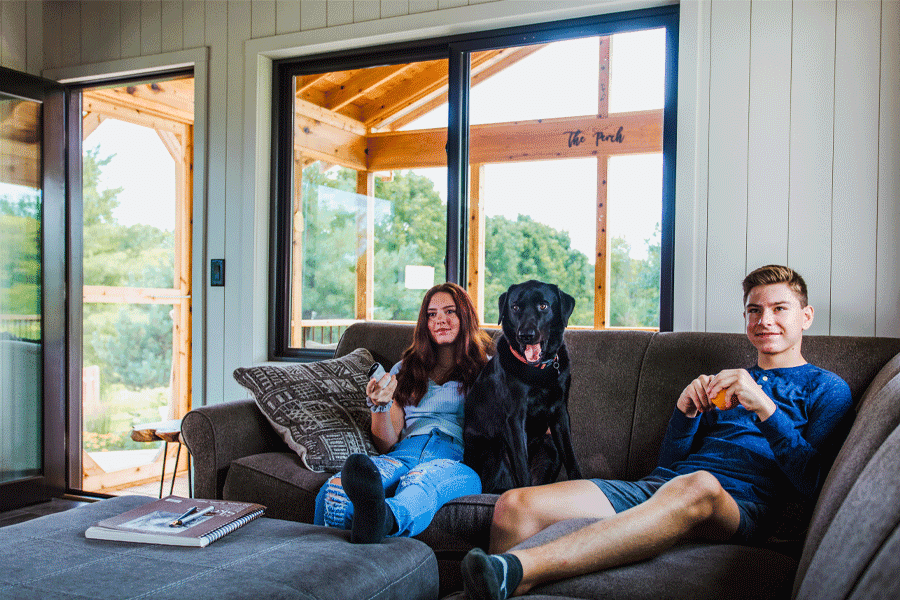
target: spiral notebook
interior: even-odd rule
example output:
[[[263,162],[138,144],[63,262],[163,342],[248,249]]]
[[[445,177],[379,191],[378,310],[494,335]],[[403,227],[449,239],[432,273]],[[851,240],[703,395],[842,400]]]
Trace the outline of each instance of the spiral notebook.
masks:
[[[265,510],[264,506],[257,504],[222,500],[192,499],[175,496],[168,496],[107,519],[100,521],[85,531],[85,537],[94,539],[185,546],[204,547],[261,516]]]

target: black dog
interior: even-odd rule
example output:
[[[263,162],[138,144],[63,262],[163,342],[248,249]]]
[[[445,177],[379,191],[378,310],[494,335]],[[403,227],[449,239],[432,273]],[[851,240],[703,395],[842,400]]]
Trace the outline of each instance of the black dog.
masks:
[[[496,353],[482,371],[465,401],[464,462],[475,470],[481,478],[484,493],[495,493],[518,487],[554,482],[564,463],[569,480],[582,477],[572,449],[567,403],[570,380],[569,359],[562,335],[574,308],[575,299],[554,285],[532,280],[511,286],[498,300],[503,336],[498,339]]]

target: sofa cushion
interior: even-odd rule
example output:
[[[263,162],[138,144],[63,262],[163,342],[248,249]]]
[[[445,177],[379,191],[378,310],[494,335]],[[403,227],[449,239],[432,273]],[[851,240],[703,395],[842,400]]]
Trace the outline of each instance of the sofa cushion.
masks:
[[[796,561],[785,555],[766,549],[729,544],[689,543],[675,546],[655,558],[542,585],[531,591],[525,598],[536,596],[569,597],[585,599],[654,600],[661,598],[684,598],[717,600],[721,598],[755,600],[785,598],[796,566]],[[522,548],[544,543],[591,524],[595,519],[574,519],[554,524],[518,546]]]
[[[368,380],[367,373],[374,360],[367,349],[358,349],[342,357],[318,362],[285,366],[259,366],[235,369],[234,374],[236,381],[252,393],[259,408],[290,448],[298,454],[305,467],[316,472],[339,472],[349,454],[360,453],[371,455],[377,454],[370,436],[371,414],[365,403],[365,388]]]
[[[633,416],[641,366],[653,333],[637,331],[606,331],[603,336],[597,336],[595,331],[569,330],[564,334],[570,358],[572,378],[568,403],[573,445],[583,476],[589,478],[622,479],[627,478],[628,455],[625,451],[631,442]]]
[[[237,459],[231,463],[223,488],[223,499],[264,504],[267,508],[266,515],[273,518],[312,523],[314,515],[314,500],[321,487],[330,475],[329,473],[317,473],[304,468],[298,455],[290,452],[266,452]]]

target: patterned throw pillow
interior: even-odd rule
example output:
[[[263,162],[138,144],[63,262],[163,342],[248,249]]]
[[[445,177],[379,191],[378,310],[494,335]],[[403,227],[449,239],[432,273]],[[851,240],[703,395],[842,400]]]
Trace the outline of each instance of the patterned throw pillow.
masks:
[[[340,358],[285,366],[261,366],[235,369],[234,376],[236,381],[252,392],[258,406],[281,437],[299,455],[305,467],[316,472],[339,472],[349,454],[358,453],[370,455],[377,454],[370,437],[371,416],[365,400],[368,368],[375,362],[367,349],[358,349]]]

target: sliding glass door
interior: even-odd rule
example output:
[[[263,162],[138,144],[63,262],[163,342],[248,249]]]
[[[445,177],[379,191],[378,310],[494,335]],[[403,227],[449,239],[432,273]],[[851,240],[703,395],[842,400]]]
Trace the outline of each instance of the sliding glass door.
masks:
[[[7,510],[46,499],[65,490],[65,385],[64,318],[65,246],[64,123],[65,91],[58,85],[24,74],[0,68],[0,510]]]

